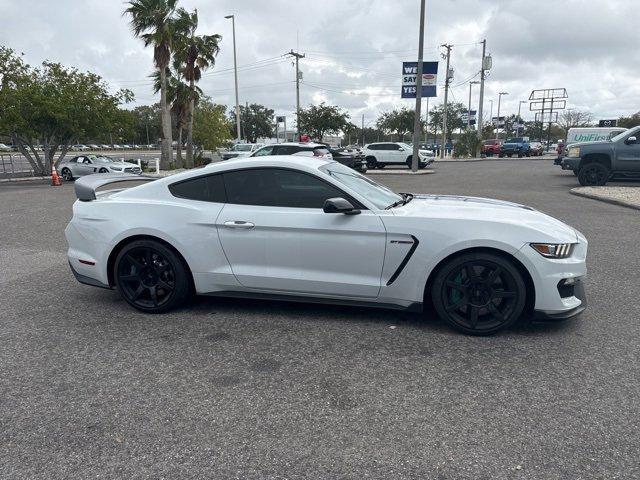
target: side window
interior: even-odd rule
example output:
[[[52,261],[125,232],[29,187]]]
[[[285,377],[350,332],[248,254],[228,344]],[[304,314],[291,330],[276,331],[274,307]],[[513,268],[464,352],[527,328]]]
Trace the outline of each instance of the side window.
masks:
[[[380,145],[374,144],[375,145],[370,145],[369,148],[371,150],[380,150]]]
[[[395,144],[388,144],[388,150],[397,151],[398,151],[402,148],[399,145]]]
[[[264,156],[268,156],[272,155],[274,150],[274,146],[268,146],[257,150],[254,154],[253,156],[255,157]]]
[[[301,149],[302,148],[294,145],[283,145],[281,146],[276,146],[274,149],[275,152],[274,155],[292,155],[300,151]]]
[[[222,175],[206,175],[183,181],[172,184],[168,187],[171,193],[176,197],[193,200],[222,203],[226,203],[226,197]]]
[[[75,157],[71,159],[70,159],[68,163],[75,163],[73,164],[77,163],[78,159],[79,158]]]
[[[225,173],[224,180],[228,198],[228,203],[246,205],[267,206],[297,208],[322,208],[326,199],[346,196],[342,191],[311,175],[290,170],[271,168],[243,170]]]

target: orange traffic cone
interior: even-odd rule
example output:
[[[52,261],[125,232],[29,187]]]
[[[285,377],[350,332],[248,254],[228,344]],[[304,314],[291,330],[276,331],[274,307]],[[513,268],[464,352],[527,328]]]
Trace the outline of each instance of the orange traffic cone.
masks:
[[[55,167],[55,163],[53,162],[52,162],[52,176],[51,185],[54,186],[61,186],[61,181],[57,171]]]

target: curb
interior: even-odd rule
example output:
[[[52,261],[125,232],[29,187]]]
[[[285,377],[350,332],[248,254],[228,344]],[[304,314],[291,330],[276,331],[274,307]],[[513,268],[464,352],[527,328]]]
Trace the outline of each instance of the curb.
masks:
[[[367,170],[366,175],[372,174],[373,175],[422,175],[433,174],[436,172],[431,169],[426,169],[418,170],[417,172],[413,172],[409,169],[403,170],[386,170],[388,169],[381,170],[375,169],[377,170]]]
[[[569,193],[573,195],[591,199],[614,205],[628,208],[636,210],[640,210],[640,206],[623,200],[614,199],[614,198],[599,196],[579,191],[576,189],[581,187],[577,187],[570,190]]]
[[[14,178],[0,179],[0,183],[15,183],[33,181],[37,181],[50,180],[51,176],[46,176],[41,177],[22,177]]]

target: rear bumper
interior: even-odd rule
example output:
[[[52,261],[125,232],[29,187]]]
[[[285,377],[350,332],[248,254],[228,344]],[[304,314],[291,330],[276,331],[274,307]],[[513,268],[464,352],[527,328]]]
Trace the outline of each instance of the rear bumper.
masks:
[[[69,260],[69,266],[71,270],[77,281],[83,284],[103,288],[108,289],[112,289],[112,287],[101,282],[100,281],[85,275],[78,273],[74,268],[71,262]]]

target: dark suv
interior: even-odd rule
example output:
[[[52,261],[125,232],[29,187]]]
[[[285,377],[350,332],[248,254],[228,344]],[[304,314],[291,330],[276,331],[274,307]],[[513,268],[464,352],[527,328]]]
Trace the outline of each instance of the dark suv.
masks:
[[[611,179],[629,178],[634,179],[640,179],[640,126],[625,131],[613,137],[609,140],[592,142],[575,143],[568,146],[567,156],[561,160],[561,166],[563,170],[571,170],[576,174],[581,185],[586,186],[595,186],[604,185]]]

